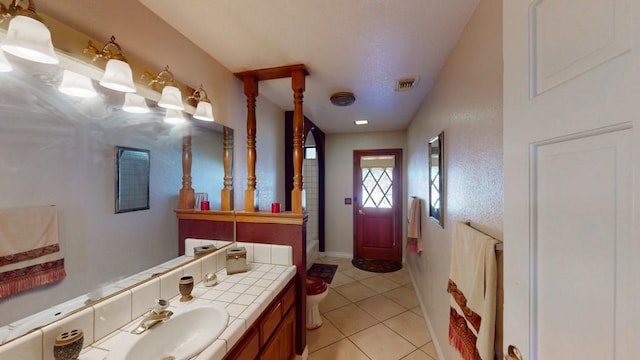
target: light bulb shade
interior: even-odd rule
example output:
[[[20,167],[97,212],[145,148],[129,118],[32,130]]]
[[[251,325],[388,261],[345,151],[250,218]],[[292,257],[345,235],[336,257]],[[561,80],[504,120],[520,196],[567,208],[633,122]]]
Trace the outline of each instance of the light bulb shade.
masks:
[[[167,109],[178,110],[184,110],[184,106],[182,100],[182,96],[180,91],[177,87],[171,86],[165,86],[163,89],[161,98],[158,103],[159,106]]]
[[[5,40],[0,46],[4,51],[19,57],[36,62],[50,64],[55,64],[59,63],[59,59],[55,53],[51,39],[51,34],[48,28],[44,24],[37,20],[24,16],[19,15],[12,18],[9,24]]]
[[[196,111],[193,116],[194,118],[205,121],[214,121],[214,119],[212,111],[212,105],[208,102],[204,101],[200,101],[197,106]]]
[[[105,72],[99,84],[110,89],[122,92],[135,92],[136,90],[133,80],[132,70],[126,62],[114,59],[109,59],[105,68]]]
[[[73,96],[86,98],[91,97],[95,97],[97,94],[93,85],[91,79],[85,76],[68,70],[64,70],[63,75],[62,81],[59,87],[59,91],[68,95]]]
[[[0,72],[9,72],[13,70],[13,68],[5,56],[3,51],[1,49],[0,51]]]
[[[144,97],[134,93],[125,93],[125,99],[124,104],[122,108],[124,111],[132,113],[146,113],[151,112],[147,105],[146,100]]]
[[[186,122],[186,119],[185,119],[181,110],[169,109],[167,109],[164,121],[165,122],[169,124],[180,124]]]

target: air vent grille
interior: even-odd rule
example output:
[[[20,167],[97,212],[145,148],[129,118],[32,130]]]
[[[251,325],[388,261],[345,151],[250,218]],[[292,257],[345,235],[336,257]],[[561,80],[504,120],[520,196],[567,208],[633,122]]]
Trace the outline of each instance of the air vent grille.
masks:
[[[404,77],[406,78],[397,79],[395,87],[395,91],[400,91],[398,92],[407,91],[411,91],[417,85],[418,79],[417,77]]]

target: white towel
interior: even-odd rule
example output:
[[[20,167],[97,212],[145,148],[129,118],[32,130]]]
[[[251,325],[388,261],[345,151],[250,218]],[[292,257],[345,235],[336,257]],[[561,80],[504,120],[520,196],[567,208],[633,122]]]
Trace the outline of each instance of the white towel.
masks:
[[[495,253],[495,247],[497,240],[476,230],[464,223],[456,222],[453,234],[451,266],[449,282],[447,291],[451,294],[451,300],[449,334],[449,341],[461,354],[465,360],[494,360],[494,348],[497,278],[497,265]]]
[[[61,280],[65,275],[63,254],[60,248],[58,233],[57,209],[52,206],[41,207],[10,209],[0,210],[0,298],[10,295],[38,286]]]
[[[408,221],[407,242],[406,247],[408,252],[419,253],[423,251],[422,247],[421,230],[421,203],[419,198],[413,197],[410,208],[409,212]]]

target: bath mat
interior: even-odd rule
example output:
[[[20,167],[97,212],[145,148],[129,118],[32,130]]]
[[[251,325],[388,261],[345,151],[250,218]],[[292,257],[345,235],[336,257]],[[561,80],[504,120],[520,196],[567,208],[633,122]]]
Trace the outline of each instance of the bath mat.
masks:
[[[314,263],[307,272],[307,276],[311,276],[319,278],[329,284],[332,280],[337,270],[338,265],[326,264],[318,263]]]
[[[402,263],[398,261],[388,260],[373,259],[357,258],[352,259],[352,264],[359,269],[371,272],[382,273],[393,272],[402,269]]]

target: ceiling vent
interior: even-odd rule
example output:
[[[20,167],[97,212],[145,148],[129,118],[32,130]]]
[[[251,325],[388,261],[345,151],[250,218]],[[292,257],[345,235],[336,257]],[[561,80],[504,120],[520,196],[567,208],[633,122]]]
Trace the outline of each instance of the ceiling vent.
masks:
[[[419,77],[406,77],[397,80],[395,86],[395,91],[401,92],[404,91],[409,91],[413,90],[414,87],[417,86],[418,81]]]
[[[353,93],[349,92],[338,92],[331,95],[330,100],[333,105],[338,106],[348,106],[354,103],[355,99],[355,97]]]

